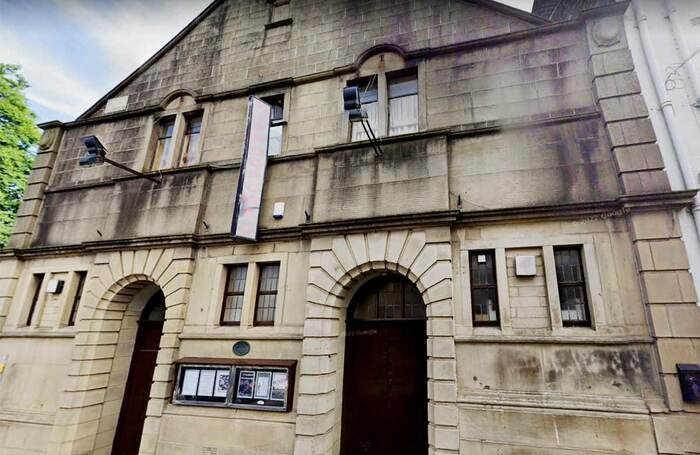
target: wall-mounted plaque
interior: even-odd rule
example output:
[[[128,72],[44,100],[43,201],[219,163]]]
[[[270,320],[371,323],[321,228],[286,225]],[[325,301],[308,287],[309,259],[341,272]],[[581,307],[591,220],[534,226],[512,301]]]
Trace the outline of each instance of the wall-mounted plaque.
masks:
[[[175,391],[173,397],[173,403],[178,404],[216,406],[282,412],[288,412],[291,408],[296,364],[295,360],[228,359],[197,358],[185,358],[177,362],[179,366]]]
[[[246,341],[239,341],[235,343],[234,344],[232,348],[233,353],[238,356],[243,356],[247,355],[250,351],[250,344]]]

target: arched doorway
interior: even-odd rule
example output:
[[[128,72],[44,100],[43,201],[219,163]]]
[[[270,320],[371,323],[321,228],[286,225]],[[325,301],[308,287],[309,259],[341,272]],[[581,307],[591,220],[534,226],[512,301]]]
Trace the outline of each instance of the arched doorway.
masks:
[[[426,454],[428,450],[426,319],[425,308],[421,295],[413,283],[400,275],[384,275],[370,280],[357,291],[350,304],[347,313],[341,444],[341,455],[399,453],[403,455]]]
[[[165,317],[165,304],[163,292],[159,290],[150,299],[143,310],[138,321],[138,326],[126,384],[112,450],[112,455],[129,455],[138,453],[155,366]]]

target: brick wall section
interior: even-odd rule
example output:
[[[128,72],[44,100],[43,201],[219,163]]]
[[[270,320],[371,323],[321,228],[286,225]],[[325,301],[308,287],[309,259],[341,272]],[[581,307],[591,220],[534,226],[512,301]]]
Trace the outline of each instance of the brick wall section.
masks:
[[[312,0],[298,0],[291,3],[291,16],[294,22],[289,28],[264,30],[270,18],[270,4],[264,1],[229,1],[221,4],[172,49],[115,96],[129,95],[128,110],[159,103],[165,95],[177,88],[186,87],[201,93],[213,93],[240,88],[256,83],[328,70],[353,63],[360,53],[376,44],[389,43],[400,45],[409,50],[446,45],[530,28],[532,24],[465,1],[400,1],[396,2],[339,0],[323,2]]]
[[[651,211],[632,211],[628,217],[651,331],[656,340],[660,374],[665,387],[667,410],[658,410],[652,415],[658,450],[662,453],[682,453],[696,450],[700,445],[700,406],[683,403],[680,397],[680,387],[676,371],[676,363],[700,363],[700,308],[695,303],[697,299],[688,268],[688,263],[676,214],[673,210],[655,210]],[[632,60],[623,31],[622,16],[616,16],[614,21],[596,24],[600,27],[618,27],[620,42],[603,47],[595,39],[595,19],[588,23],[591,60],[597,102],[605,120],[624,193],[630,195],[668,191],[670,187],[653,130],[641,95]]]

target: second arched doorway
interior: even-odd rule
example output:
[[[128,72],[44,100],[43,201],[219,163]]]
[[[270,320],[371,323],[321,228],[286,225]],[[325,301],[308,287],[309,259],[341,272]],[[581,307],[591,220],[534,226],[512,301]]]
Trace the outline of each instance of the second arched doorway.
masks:
[[[345,365],[344,372],[341,450],[341,455],[401,453],[405,455],[426,454],[428,450],[426,319],[425,307],[420,293],[413,283],[399,275],[384,275],[369,280],[355,294],[347,310]]]
[[[130,365],[128,378],[126,382],[119,418],[112,448],[112,455],[136,455],[138,452],[143,429],[153,376],[155,368],[165,317],[165,299],[162,291],[158,290],[150,299],[144,308],[139,319]]]

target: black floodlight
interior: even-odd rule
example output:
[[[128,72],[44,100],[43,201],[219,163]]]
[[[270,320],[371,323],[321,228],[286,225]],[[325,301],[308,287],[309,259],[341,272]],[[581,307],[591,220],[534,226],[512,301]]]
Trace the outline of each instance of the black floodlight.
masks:
[[[366,110],[362,109],[361,105],[359,89],[357,86],[348,86],[343,89],[344,110],[348,111],[348,118],[351,123],[360,123],[372,145],[377,156],[383,155],[379,141],[372,130],[371,126],[367,120],[368,116]]]
[[[143,178],[147,179],[156,183],[160,184],[162,179],[146,175],[112,160],[106,157],[106,149],[95,135],[91,135],[83,138],[84,143],[87,150],[85,155],[82,156],[79,160],[79,166],[85,166],[106,163],[114,166]]]
[[[97,137],[93,135],[82,138],[87,150],[85,155],[80,158],[79,163],[82,166],[101,164],[104,160],[106,154],[106,150]]]
[[[361,105],[360,104],[360,99],[359,88],[356,86],[348,86],[348,87],[343,88],[344,109],[349,111],[354,110],[359,110]]]

